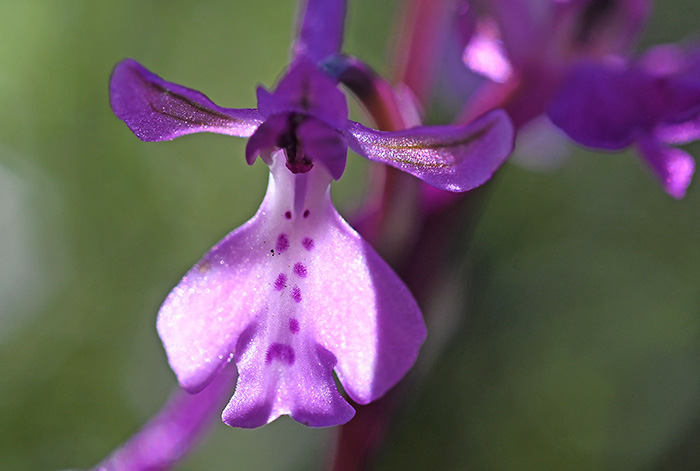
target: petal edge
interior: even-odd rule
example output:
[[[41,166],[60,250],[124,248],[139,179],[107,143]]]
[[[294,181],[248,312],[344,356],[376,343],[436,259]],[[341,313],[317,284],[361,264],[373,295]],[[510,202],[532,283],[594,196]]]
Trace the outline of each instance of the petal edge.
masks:
[[[210,132],[248,138],[262,122],[262,118],[256,109],[231,109],[219,107],[200,92],[164,80],[151,72],[133,59],[126,59],[116,65],[110,80],[110,104],[117,117],[124,121],[136,136],[143,141],[157,141],[170,140],[188,134],[200,132]]]
[[[395,132],[376,131],[351,121],[348,129],[345,135],[349,145],[354,151],[370,160],[387,164],[411,174],[440,189],[455,192],[463,192],[474,188],[488,181],[509,156],[513,148],[514,132],[512,122],[503,110],[495,110],[484,115],[471,123],[464,125],[423,126]]]

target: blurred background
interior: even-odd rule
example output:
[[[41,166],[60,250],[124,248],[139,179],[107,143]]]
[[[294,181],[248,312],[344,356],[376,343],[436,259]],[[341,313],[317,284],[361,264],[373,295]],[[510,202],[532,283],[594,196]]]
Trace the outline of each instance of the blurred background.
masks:
[[[159,304],[188,268],[217,241],[254,214],[266,188],[267,169],[260,161],[250,169],[243,159],[244,140],[209,134],[192,135],[169,143],[140,143],[109,110],[107,86],[112,66],[124,57],[133,57],[164,78],[205,92],[215,103],[228,107],[255,107],[255,85],[272,86],[285,65],[296,7],[292,1],[147,1],[28,0],[0,2],[0,468],[15,471],[84,468],[94,465],[147,421],[165,401],[176,384],[154,329]],[[700,469],[700,186],[695,182],[682,202],[669,198],[633,154],[595,155],[571,148],[568,160],[549,172],[534,172],[509,161],[489,189],[485,205],[456,286],[469,305],[440,354],[420,364],[420,374],[380,456],[379,469],[512,470],[661,470]],[[333,430],[310,430],[285,417],[261,429],[244,432],[216,422],[207,440],[179,466],[179,470],[321,470],[334,440]],[[351,1],[346,49],[385,73],[390,70],[387,45],[402,6],[398,2]],[[700,6],[695,0],[658,2],[641,46],[690,38],[697,29]],[[348,173],[333,189],[340,212],[350,214],[362,197],[365,166],[351,155]],[[700,159],[700,145],[686,147]]]

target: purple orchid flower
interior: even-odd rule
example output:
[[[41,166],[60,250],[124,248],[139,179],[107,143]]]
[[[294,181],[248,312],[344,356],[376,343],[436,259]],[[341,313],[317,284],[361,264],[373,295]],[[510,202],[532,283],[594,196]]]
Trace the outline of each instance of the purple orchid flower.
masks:
[[[620,150],[634,144],[667,193],[675,198],[683,198],[694,171],[694,161],[685,151],[668,147],[667,143],[680,144],[696,139],[696,135],[687,131],[697,118],[697,52],[685,53],[671,46],[653,50],[638,61],[628,60],[630,50],[649,15],[651,5],[645,0],[542,0],[533,2],[521,0],[492,0],[489,4],[491,14],[473,19],[476,26],[462,58],[470,69],[489,79],[468,105],[463,115],[468,120],[496,106],[505,108],[517,129],[538,116],[546,116],[579,144],[602,150]]]
[[[471,103],[470,115],[481,112],[489,101],[501,101],[517,127],[544,113],[572,66],[580,60],[602,60],[612,57],[621,57],[628,54],[649,14],[650,6],[647,0],[491,0],[487,2],[487,14],[473,19],[472,36],[464,51],[463,58],[468,68],[492,81],[476,96],[482,103]]]
[[[574,69],[549,110],[551,120],[579,144],[600,149],[617,150],[634,145],[662,184],[667,193],[675,198],[683,198],[694,172],[695,164],[693,158],[682,150],[667,146],[671,144],[683,144],[700,138],[700,50],[687,51],[674,46],[660,46],[652,49],[639,59],[625,63],[581,63]]]
[[[258,109],[231,109],[219,107],[199,92],[163,80],[129,58],[116,66],[110,84],[111,105],[116,115],[143,141],[159,141],[204,131],[249,138],[245,158],[251,165],[259,155],[270,168],[270,179],[264,200],[253,218],[220,241],[185,276],[166,299],[159,312],[157,326],[171,365],[181,386],[192,393],[203,390],[232,359],[238,368],[238,384],[222,416],[228,425],[250,428],[261,426],[286,413],[307,426],[329,426],[347,422],[355,412],[336,389],[333,370],[350,398],[361,405],[379,398],[395,385],[413,364],[426,334],[419,307],[404,284],[383,260],[338,214],[330,200],[330,182],[343,176],[348,146],[364,157],[399,168],[439,188],[452,191],[466,191],[487,181],[511,152],[513,133],[509,118],[497,110],[468,125],[420,127],[398,132],[374,131],[348,119],[347,102],[335,79],[318,64],[337,54],[341,42],[345,2],[310,0],[294,48],[295,58],[273,92],[258,88]]]

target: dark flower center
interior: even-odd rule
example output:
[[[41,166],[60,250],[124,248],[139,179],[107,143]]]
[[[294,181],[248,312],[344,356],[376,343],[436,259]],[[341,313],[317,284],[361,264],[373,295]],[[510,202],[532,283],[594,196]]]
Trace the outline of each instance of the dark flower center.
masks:
[[[593,39],[595,34],[600,28],[604,27],[606,22],[610,20],[610,16],[614,13],[618,5],[616,0],[592,0],[582,13],[576,36],[576,41],[580,44],[587,44]]]
[[[280,136],[277,145],[284,151],[287,161],[286,166],[293,174],[305,173],[311,170],[313,166],[313,162],[311,158],[305,154],[303,142],[297,134],[299,126],[307,119],[307,116],[299,113],[289,113],[287,131]]]

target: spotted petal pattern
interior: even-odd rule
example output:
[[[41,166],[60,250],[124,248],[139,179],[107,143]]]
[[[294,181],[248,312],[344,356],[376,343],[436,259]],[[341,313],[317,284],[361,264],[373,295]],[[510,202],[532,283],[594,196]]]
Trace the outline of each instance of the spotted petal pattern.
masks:
[[[406,287],[378,255],[338,214],[332,205],[329,192],[331,177],[325,167],[319,166],[304,174],[293,174],[286,169],[284,153],[277,152],[272,156],[271,177],[267,193],[260,210],[252,220],[228,236],[195,266],[169,296],[159,314],[158,327],[171,364],[183,386],[196,391],[232,357],[237,363],[239,377],[235,394],[223,414],[224,421],[230,425],[249,428],[264,425],[284,413],[309,426],[326,426],[345,423],[355,412],[338,392],[332,374],[333,369],[349,396],[358,403],[367,403],[385,394],[413,364],[426,334],[419,308]]]

